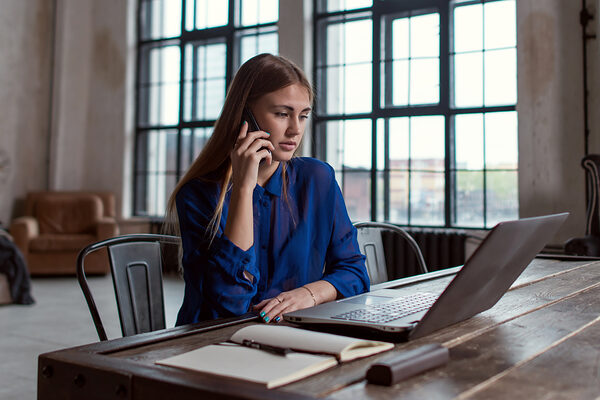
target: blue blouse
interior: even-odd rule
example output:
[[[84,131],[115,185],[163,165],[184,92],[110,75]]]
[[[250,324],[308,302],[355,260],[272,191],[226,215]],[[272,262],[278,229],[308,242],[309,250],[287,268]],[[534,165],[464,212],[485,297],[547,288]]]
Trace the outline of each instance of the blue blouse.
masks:
[[[197,179],[191,180],[182,187],[175,198],[182,240],[185,289],[183,303],[177,318],[177,325],[247,313],[251,306],[281,293],[321,279],[330,282],[343,298],[368,291],[370,283],[365,266],[365,258],[360,252],[357,241],[357,233],[348,216],[344,201],[333,170],[328,164],[312,158],[294,158],[287,163],[288,188],[288,202],[282,194],[282,163],[264,187],[257,185],[253,192],[254,214],[254,245],[245,252],[232,243],[224,234],[231,192],[226,194],[220,226],[211,245],[207,227],[218,201],[221,184]],[[244,269],[255,277],[250,283],[243,275]]]

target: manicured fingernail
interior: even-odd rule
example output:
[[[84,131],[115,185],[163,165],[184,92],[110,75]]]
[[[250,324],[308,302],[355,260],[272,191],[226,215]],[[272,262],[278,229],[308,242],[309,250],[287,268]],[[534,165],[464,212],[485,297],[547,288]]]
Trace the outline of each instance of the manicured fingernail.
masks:
[[[269,132],[265,132],[266,134],[270,136],[270,133]]]
[[[282,317],[278,316],[273,320],[278,323],[279,321],[280,323],[281,318]]]
[[[266,316],[262,319],[264,319],[264,322],[269,322],[269,318],[270,317]]]
[[[263,310],[262,312],[261,310],[260,315],[261,318],[265,316],[266,314]]]

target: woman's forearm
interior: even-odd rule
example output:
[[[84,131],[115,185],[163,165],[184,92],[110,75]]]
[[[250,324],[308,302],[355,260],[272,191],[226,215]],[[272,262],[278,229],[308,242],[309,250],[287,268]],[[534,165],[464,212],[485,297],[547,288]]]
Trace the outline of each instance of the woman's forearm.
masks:
[[[311,294],[311,297],[314,296],[314,302],[317,304],[325,303],[337,299],[337,291],[334,286],[330,283],[324,280],[320,280],[305,285],[303,286],[309,289],[309,294]]]
[[[251,190],[238,189],[234,186],[232,192],[228,214],[224,233],[230,241],[244,251],[248,250],[253,244],[254,237],[253,234],[253,205],[252,201],[253,191]]]

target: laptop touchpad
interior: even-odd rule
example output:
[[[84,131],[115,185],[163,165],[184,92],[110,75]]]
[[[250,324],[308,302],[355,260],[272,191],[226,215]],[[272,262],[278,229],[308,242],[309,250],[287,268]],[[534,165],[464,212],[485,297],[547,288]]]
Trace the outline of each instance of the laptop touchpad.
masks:
[[[393,297],[380,296],[370,295],[365,295],[363,296],[359,296],[339,301],[339,302],[359,304],[370,305],[376,304],[391,300]]]

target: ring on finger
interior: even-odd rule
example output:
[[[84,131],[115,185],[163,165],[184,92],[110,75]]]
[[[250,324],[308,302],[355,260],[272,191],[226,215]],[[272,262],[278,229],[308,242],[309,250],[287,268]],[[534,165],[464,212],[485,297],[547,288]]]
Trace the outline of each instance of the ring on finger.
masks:
[[[281,298],[275,297],[275,298],[280,304],[284,301],[280,299]]]

